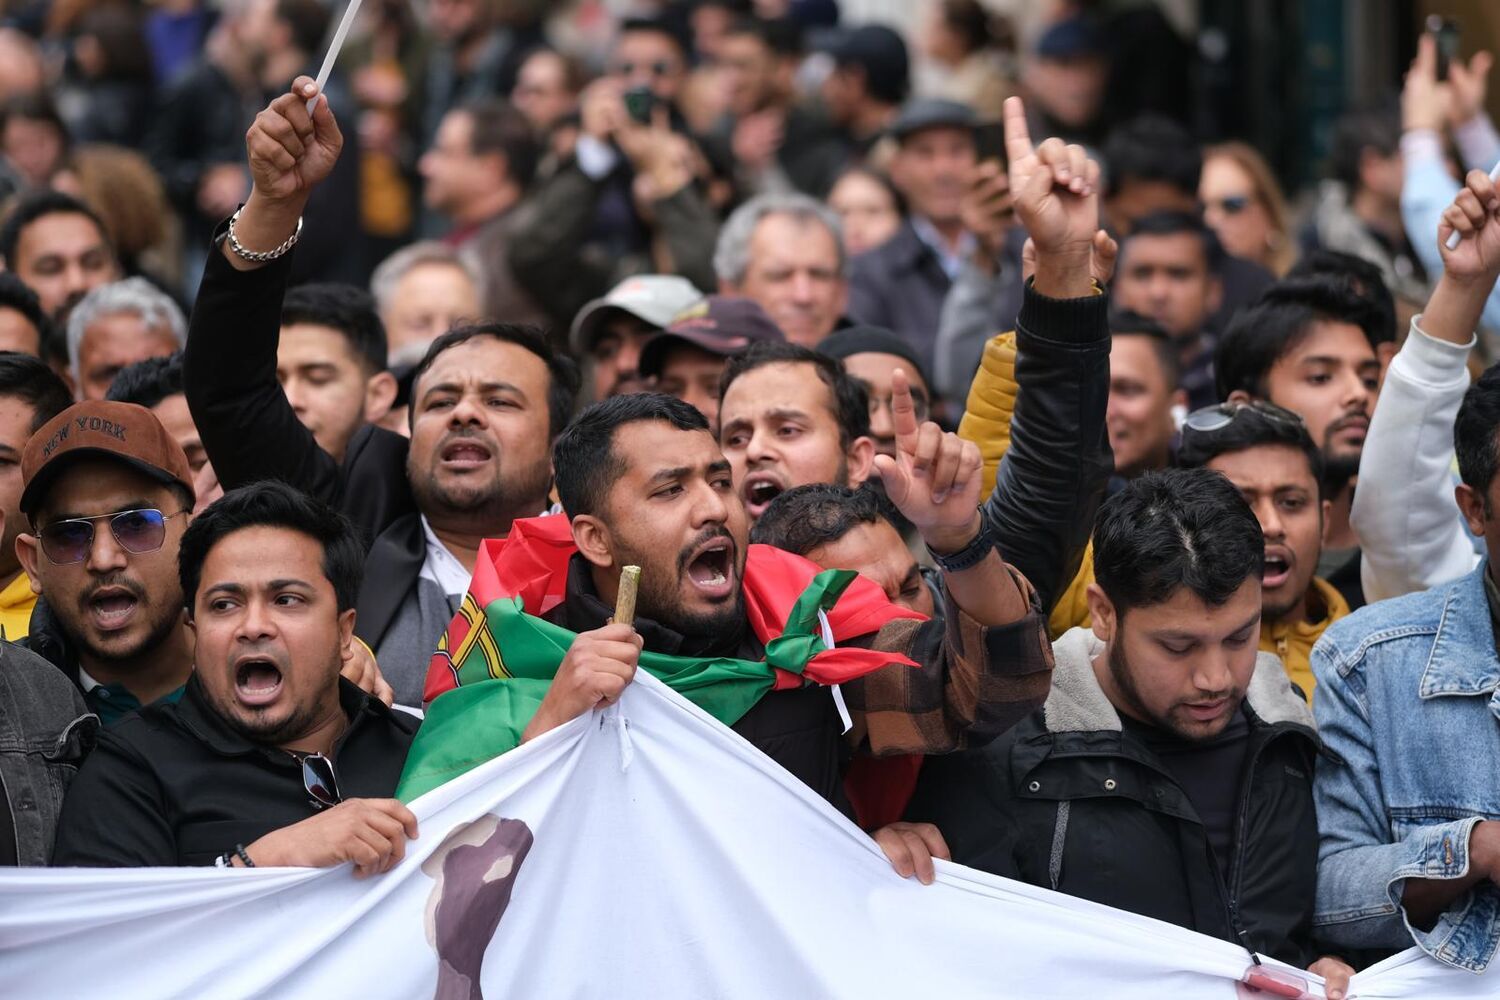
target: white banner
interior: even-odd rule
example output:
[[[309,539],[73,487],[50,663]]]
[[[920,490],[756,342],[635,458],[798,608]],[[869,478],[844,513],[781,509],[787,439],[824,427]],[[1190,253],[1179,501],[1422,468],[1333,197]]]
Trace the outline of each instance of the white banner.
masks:
[[[348,869],[11,870],[0,874],[0,993],[9,998],[108,997],[511,998],[903,998],[1234,998],[1248,962],[1241,948],[1166,924],[945,863],[932,887],[900,879],[868,838],[769,759],[643,672],[614,709],[579,720],[436,790],[414,804],[422,829],[402,865],[386,875],[356,881]],[[1500,993],[1500,975],[1463,974],[1411,951],[1357,977],[1354,992],[1362,998],[1470,998]]]

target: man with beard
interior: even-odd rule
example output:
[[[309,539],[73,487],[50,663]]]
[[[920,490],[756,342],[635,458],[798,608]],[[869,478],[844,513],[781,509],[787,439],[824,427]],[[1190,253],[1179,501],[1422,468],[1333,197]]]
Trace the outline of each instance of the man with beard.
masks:
[[[34,592],[42,598],[32,616],[29,646],[63,668],[82,689],[88,705],[108,727],[133,710],[160,700],[176,701],[192,668],[192,637],[183,623],[176,571],[177,548],[194,505],[191,471],[182,450],[149,411],[130,404],[102,401],[79,403],[61,412],[30,437],[20,459],[22,486],[18,505],[32,529],[16,537],[16,552]]]
[[[497,322],[456,328],[433,342],[411,376],[410,439],[369,424],[352,436],[340,463],[323,450],[300,422],[275,378],[280,311],[300,216],[312,189],[332,171],[343,140],[325,99],[308,115],[306,103],[318,91],[305,76],[260,114],[246,138],[254,189],[209,260],[190,324],[185,366],[188,401],[210,460],[226,490],[273,477],[289,483],[348,513],[370,543],[365,582],[359,594],[357,635],[373,648],[401,704],[419,704],[427,662],[465,593],[482,538],[505,536],[513,519],[545,513],[550,504],[549,444],[569,418],[579,380],[570,361],[554,354],[541,331]]]
[[[876,446],[871,439],[868,395],[863,385],[846,373],[841,362],[801,346],[783,342],[761,342],[728,361],[723,373],[720,392],[719,442],[734,471],[733,483],[753,523],[780,492],[812,482],[857,487],[872,476]]]
[[[747,619],[745,592],[765,554],[749,549],[747,512],[732,487],[731,469],[698,410],[668,396],[643,394],[615,398],[589,408],[559,437],[554,454],[559,492],[577,549],[570,562],[564,601],[545,616],[578,634],[522,736],[527,741],[617,698],[633,677],[642,650],[696,657],[726,656],[758,662],[767,650]],[[978,510],[981,460],[977,448],[930,423],[918,427],[908,399],[898,412],[899,457],[881,457],[876,467],[896,508],[917,527],[943,569],[944,623],[894,616],[876,631],[840,642],[912,659],[916,667],[894,660],[841,686],[854,725],[844,737],[835,697],[816,683],[766,694],[732,727],[820,795],[843,806],[840,759],[850,748],[873,754],[944,752],[991,739],[1037,702],[1046,689],[1049,655],[1030,587],[1001,560]],[[940,837],[929,827],[900,826],[875,835],[899,872],[931,881],[930,856],[947,856]],[[641,566],[635,624],[609,623],[624,565]]]
[[[1093,627],[1072,629],[1054,645],[1057,672],[1045,706],[982,750],[926,761],[909,817],[938,825],[960,863],[1166,921],[1300,965],[1309,962],[1319,840],[1310,776],[1320,745],[1310,710],[1291,688],[1276,657],[1257,652],[1264,545],[1261,527],[1232,482],[1202,469],[1148,473],[1105,502],[1093,531],[1096,582],[1087,588]]]
[[[1353,609],[1363,606],[1358,539],[1350,523],[1350,512],[1362,450],[1380,384],[1382,347],[1393,333],[1369,297],[1358,294],[1348,282],[1326,277],[1285,279],[1272,286],[1254,305],[1238,314],[1223,335],[1213,359],[1219,398],[1232,402],[1267,401],[1299,415],[1323,457],[1326,496],[1330,501],[1318,574],[1333,584]]]
[[[389,708],[340,677],[340,665],[353,649],[354,609],[363,556],[354,526],[337,512],[283,484],[263,483],[227,494],[204,511],[180,537],[179,594],[188,595],[186,627],[181,628],[183,605],[171,608],[175,625],[196,639],[192,674],[180,701],[150,706],[109,732],[78,773],[64,802],[53,860],[57,866],[114,867],[197,865],[330,867],[352,861],[356,877],[386,871],[403,858],[406,840],[418,836],[416,818],[392,796],[418,720]]]
[[[1316,576],[1328,502],[1321,499],[1322,458],[1299,417],[1270,403],[1227,403],[1188,415],[1177,457],[1180,468],[1204,467],[1223,474],[1238,488],[1260,523],[1265,541],[1260,648],[1279,657],[1291,680],[1310,701],[1315,681],[1310,666],[1311,649],[1329,626],[1350,612],[1345,600],[1331,584]]]

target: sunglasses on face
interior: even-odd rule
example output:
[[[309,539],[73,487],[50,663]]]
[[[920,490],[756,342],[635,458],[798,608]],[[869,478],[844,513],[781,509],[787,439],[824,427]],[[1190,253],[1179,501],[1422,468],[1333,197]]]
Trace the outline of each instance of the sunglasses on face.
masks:
[[[676,68],[676,64],[666,61],[659,60],[647,63],[639,63],[628,61],[616,64],[614,70],[616,75],[627,77],[634,76],[637,71],[649,72],[654,78],[662,78],[673,72]]]
[[[44,553],[53,564],[73,564],[85,560],[91,551],[95,536],[95,522],[107,519],[113,536],[119,545],[129,553],[138,554],[159,550],[165,541],[165,522],[186,512],[167,515],[160,510],[149,508],[130,510],[88,518],[73,518],[52,522],[39,530],[38,536]]]
[[[1273,422],[1286,425],[1303,426],[1303,420],[1297,413],[1265,401],[1253,401],[1248,403],[1234,402],[1225,402],[1194,411],[1185,418],[1184,429],[1202,433],[1212,433],[1226,428],[1247,411],[1252,411]]]
[[[321,753],[313,753],[300,756],[304,786],[311,799],[314,806],[319,809],[330,808],[339,804],[342,799],[332,761]]]
[[[1248,209],[1253,201],[1252,197],[1245,195],[1231,196],[1219,199],[1210,199],[1205,202],[1205,207],[1212,208],[1217,208],[1227,215],[1236,215]]]

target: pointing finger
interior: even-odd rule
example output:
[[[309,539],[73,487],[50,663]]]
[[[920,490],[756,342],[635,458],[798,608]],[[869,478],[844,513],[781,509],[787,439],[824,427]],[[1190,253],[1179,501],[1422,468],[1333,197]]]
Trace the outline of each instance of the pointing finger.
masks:
[[[892,398],[891,405],[894,434],[898,450],[909,457],[915,453],[917,444],[918,426],[909,380],[903,369],[897,368],[892,373]]]
[[[1003,118],[1006,150],[1009,161],[1013,164],[1032,155],[1033,148],[1026,119],[1023,101],[1018,97],[1010,97],[1005,100]]]

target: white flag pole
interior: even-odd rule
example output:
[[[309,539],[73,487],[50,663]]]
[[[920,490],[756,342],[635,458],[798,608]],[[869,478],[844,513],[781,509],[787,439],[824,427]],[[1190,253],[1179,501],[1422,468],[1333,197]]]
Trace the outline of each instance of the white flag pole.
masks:
[[[1450,235],[1446,242],[1447,249],[1451,251],[1456,249],[1461,241],[1461,237],[1458,231],[1454,230]],[[1500,162],[1497,162],[1495,166],[1490,173],[1491,180],[1500,183]],[[358,0],[352,0],[352,2],[358,2]]]
[[[323,91],[352,24],[361,6],[361,0],[350,0],[327,51],[316,80],[319,94],[307,102],[307,112],[312,115],[318,100],[324,96]]]

